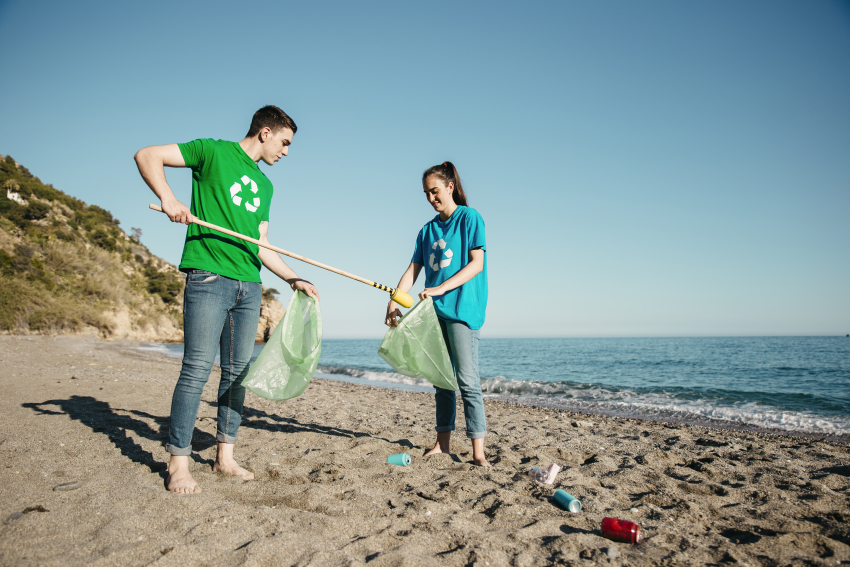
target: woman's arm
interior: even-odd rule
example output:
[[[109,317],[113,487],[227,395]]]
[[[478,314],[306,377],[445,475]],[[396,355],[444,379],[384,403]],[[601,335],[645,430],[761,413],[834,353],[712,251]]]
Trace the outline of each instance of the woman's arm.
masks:
[[[421,300],[427,297],[440,296],[466,283],[483,271],[485,250],[481,248],[470,250],[470,262],[450,278],[438,286],[433,288],[427,288],[418,295]]]
[[[401,291],[408,292],[416,281],[422,268],[422,264],[411,263],[401,278],[397,286]],[[397,317],[402,316],[398,304],[391,300],[390,301],[387,308],[385,323],[388,326],[397,326]]]

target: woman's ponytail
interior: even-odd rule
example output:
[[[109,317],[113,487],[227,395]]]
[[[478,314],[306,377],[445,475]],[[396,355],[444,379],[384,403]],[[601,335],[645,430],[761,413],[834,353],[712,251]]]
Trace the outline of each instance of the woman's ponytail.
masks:
[[[446,161],[441,164],[430,167],[423,174],[422,178],[423,184],[429,176],[436,176],[442,180],[447,186],[450,182],[454,184],[453,199],[456,205],[468,206],[466,196],[462,186],[460,178],[456,168],[452,162]]]

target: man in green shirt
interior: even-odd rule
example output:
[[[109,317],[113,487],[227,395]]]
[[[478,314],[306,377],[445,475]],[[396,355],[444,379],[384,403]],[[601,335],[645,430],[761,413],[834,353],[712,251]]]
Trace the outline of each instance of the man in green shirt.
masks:
[[[271,166],[287,154],[297,127],[287,114],[275,106],[265,106],[254,114],[248,134],[239,143],[201,138],[188,143],[146,147],[136,152],[135,159],[142,178],[161,201],[163,210],[172,221],[189,224],[179,269],[187,274],[184,302],[184,353],[182,369],[173,394],[167,451],[171,454],[167,484],[169,491],[186,494],[201,492],[189,471],[192,435],[203,388],[209,377],[217,349],[220,353],[221,378],[218,393],[217,457],[213,470],[252,480],[254,475],[237,464],[233,456],[245,394],[242,383],[248,371],[258,325],[262,290],[259,268],[263,265],[289,284],[294,291],[301,290],[318,300],[318,293],[312,283],[300,279],[275,252],[191,223],[197,218],[267,242],[272,184],[257,166],[260,160]],[[164,166],[192,168],[191,208],[176,199],[166,180]]]

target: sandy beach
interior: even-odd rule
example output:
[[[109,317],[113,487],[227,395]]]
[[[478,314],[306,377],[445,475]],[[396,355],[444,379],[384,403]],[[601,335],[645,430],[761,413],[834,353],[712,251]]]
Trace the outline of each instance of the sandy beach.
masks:
[[[316,379],[299,399],[273,403],[249,393],[235,456],[258,477],[252,483],[211,473],[214,454],[216,368],[204,394],[194,437],[193,473],[204,493],[184,497],[164,490],[167,456],[164,447],[172,391],[181,363],[162,354],[136,350],[133,343],[82,337],[2,337],[0,343],[2,375],[0,453],[0,565],[83,565],[298,565],[302,566],[469,565],[833,565],[850,562],[850,453],[846,444],[808,438],[603,417],[487,400],[489,470],[473,466],[460,418],[451,455],[421,456],[434,443],[432,395]],[[639,545],[615,543],[601,537],[598,527],[606,515],[638,522],[646,539]],[[564,468],[552,487],[528,478],[526,469],[555,462]],[[576,515],[560,509],[550,498],[558,487],[579,498],[585,508]],[[413,456],[409,468],[386,464],[387,456],[402,451]]]

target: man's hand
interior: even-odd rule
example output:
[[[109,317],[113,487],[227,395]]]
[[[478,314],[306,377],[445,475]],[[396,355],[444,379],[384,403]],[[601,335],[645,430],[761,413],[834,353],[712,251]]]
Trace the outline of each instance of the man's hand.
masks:
[[[176,222],[183,223],[188,225],[194,222],[195,218],[191,213],[189,208],[187,206],[175,199],[167,199],[162,201],[162,209],[168,216],[172,222]]]
[[[173,222],[189,224],[195,219],[188,208],[177,200],[167,182],[165,174],[164,167],[186,167],[185,161],[177,144],[169,144],[167,145],[151,146],[143,148],[136,153],[134,157],[141,176],[161,202],[161,208]]]
[[[387,312],[384,323],[388,326],[393,327],[398,326],[397,318],[402,316],[402,314],[396,303],[392,301],[390,301],[387,308]]]
[[[300,290],[305,292],[309,297],[313,297],[317,300],[320,301],[319,293],[312,283],[302,279],[298,279],[290,283],[290,286],[293,291],[297,291]]]
[[[420,300],[424,300],[428,297],[434,297],[442,295],[446,292],[441,285],[433,288],[425,288],[418,296]]]

